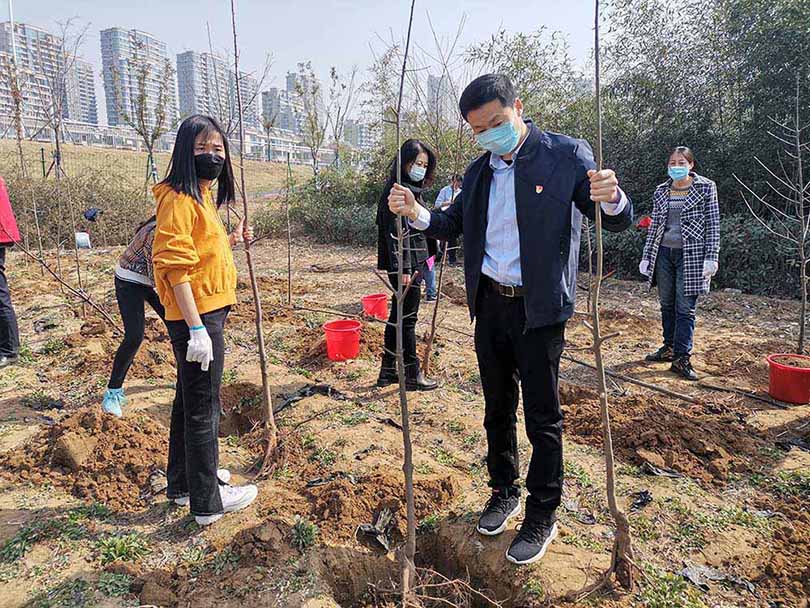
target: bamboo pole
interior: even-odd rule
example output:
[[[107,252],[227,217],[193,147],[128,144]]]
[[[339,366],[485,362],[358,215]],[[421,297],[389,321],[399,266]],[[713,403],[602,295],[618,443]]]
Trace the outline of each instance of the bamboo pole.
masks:
[[[259,474],[267,474],[272,470],[278,438],[277,428],[274,417],[267,367],[267,358],[262,323],[262,309],[258,283],[251,255],[250,240],[243,237],[246,260],[253,294],[255,313],[255,319],[264,401],[264,406],[266,422],[267,445],[261,469]],[[234,62],[234,67],[236,75],[236,96],[239,124],[239,138],[240,142],[239,155],[239,168],[244,227],[248,227],[249,212],[246,191],[244,165],[245,135],[239,71],[239,52],[236,22],[236,0],[230,0],[232,23]]]

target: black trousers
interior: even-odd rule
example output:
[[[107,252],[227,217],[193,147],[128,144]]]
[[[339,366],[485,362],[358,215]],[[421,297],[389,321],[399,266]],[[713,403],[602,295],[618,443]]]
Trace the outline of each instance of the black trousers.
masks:
[[[187,362],[186,357],[189,330],[185,321],[166,321],[177,363],[178,377],[171,418],[167,475],[167,495],[169,499],[190,495],[190,511],[194,515],[211,515],[223,512],[218,486],[218,440],[220,409],[220,390],[224,365],[224,326],[231,307],[226,307],[200,316],[213,343],[213,359],[207,372],[202,370],[200,364]]]
[[[526,503],[526,516],[550,520],[561,501],[563,476],[562,441],[562,415],[558,392],[559,361],[564,347],[565,323],[525,331],[525,311],[523,298],[509,298],[495,292],[483,276],[477,302],[475,344],[485,401],[484,425],[488,442],[487,462],[491,488],[514,488],[519,474],[518,446],[516,428],[519,384],[522,391],[526,430],[532,449],[525,487],[529,494]]]
[[[443,242],[440,243],[440,255],[437,259],[441,259],[441,255],[448,254],[448,263],[452,264],[456,264],[457,260],[457,238],[449,241]]]
[[[0,245],[0,356],[13,357],[18,355],[20,346],[19,337],[19,332],[17,318],[12,303],[6,275],[5,259],[6,257],[6,247]]]
[[[421,292],[420,288],[422,273],[411,283],[411,287],[403,300],[403,347],[404,361],[408,377],[416,378],[419,368],[419,361],[416,348],[416,329],[417,317],[421,299]],[[394,355],[396,348],[397,298],[392,294],[389,318],[384,333],[384,350],[382,368],[396,368],[396,360]],[[397,273],[389,273],[388,276],[393,288],[397,290],[398,282]]]
[[[115,293],[125,332],[124,337],[116,352],[108,387],[115,389],[121,388],[130,367],[144,339],[145,323],[145,302],[149,304],[160,317],[165,320],[165,311],[154,288],[149,286],[132,282],[125,281],[115,277]]]

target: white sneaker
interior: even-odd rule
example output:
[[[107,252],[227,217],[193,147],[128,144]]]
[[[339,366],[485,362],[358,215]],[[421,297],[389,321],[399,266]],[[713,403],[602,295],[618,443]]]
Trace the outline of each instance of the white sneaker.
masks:
[[[220,482],[226,484],[230,481],[231,477],[229,470],[225,469],[218,469],[217,476]],[[188,495],[184,496],[173,499],[174,503],[181,506],[188,506],[190,503],[190,499]]]
[[[253,502],[257,496],[258,490],[257,486],[256,485],[235,486],[223,485],[219,487],[224,513],[239,511],[245,508]],[[195,516],[196,523],[200,526],[207,526],[219,520],[223,514],[215,514],[206,516]]]

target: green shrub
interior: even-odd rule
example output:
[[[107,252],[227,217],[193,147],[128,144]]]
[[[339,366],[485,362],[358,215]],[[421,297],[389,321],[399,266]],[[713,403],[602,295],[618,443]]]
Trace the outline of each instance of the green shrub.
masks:
[[[136,533],[122,535],[112,535],[97,541],[96,545],[101,563],[104,565],[118,561],[135,561],[151,552],[147,540],[142,534]]]
[[[303,551],[309,547],[313,546],[317,539],[318,533],[318,527],[314,524],[296,515],[294,524],[292,528],[292,534],[291,543],[293,547]]]

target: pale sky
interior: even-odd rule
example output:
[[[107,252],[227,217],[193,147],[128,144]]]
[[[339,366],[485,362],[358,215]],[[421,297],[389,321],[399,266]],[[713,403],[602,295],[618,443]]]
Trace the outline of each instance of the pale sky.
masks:
[[[357,64],[362,81],[372,56],[369,45],[380,51],[384,45],[379,39],[404,38],[410,4],[407,0],[337,0],[281,1],[240,0],[237,4],[242,70],[255,71],[262,66],[267,52],[273,57],[271,76],[263,87],[283,86],[286,71],[294,71],[298,62],[311,60],[317,75],[325,81],[331,64],[346,72]],[[57,22],[76,16],[78,23],[90,25],[80,54],[94,65],[100,118],[106,115],[100,75],[101,65],[99,31],[114,26],[143,30],[166,42],[172,56],[187,50],[208,51],[206,20],[210,23],[215,52],[229,52],[232,44],[229,0],[35,0],[14,0],[14,20],[58,32]],[[414,42],[427,49],[434,48],[427,12],[437,32],[449,37],[454,34],[462,17],[467,16],[460,46],[488,39],[501,27],[511,32],[531,32],[543,27],[565,33],[577,63],[583,64],[591,51],[593,2],[589,0],[500,0],[438,0],[431,2],[417,0],[414,18]],[[8,0],[0,0],[0,22],[8,19]]]

